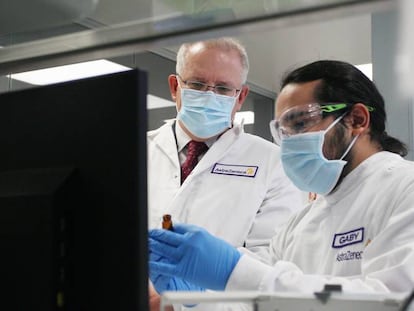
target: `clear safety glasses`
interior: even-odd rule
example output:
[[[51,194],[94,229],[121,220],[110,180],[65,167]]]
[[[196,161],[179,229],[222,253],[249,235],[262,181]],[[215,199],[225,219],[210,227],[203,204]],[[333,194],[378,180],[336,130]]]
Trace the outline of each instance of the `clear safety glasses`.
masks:
[[[237,97],[240,93],[241,89],[238,89],[230,86],[224,85],[209,85],[205,83],[200,81],[190,80],[184,80],[177,74],[176,76],[181,80],[186,87],[193,90],[202,91],[207,91],[211,88],[212,89],[214,93],[221,95],[233,97]]]
[[[311,103],[313,104],[302,105],[290,108],[282,113],[279,119],[270,122],[270,129],[274,140],[277,145],[281,145],[282,138],[288,137],[297,134],[306,132],[307,130],[321,122],[325,113],[329,113],[344,109],[353,105],[348,103],[331,103],[325,104]],[[373,111],[375,109],[366,105],[369,111]]]

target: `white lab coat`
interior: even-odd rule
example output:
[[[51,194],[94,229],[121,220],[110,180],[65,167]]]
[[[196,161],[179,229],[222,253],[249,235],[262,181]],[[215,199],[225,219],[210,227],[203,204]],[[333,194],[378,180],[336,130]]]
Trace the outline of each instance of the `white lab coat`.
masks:
[[[414,163],[403,159],[398,155],[384,151],[375,154],[367,159],[348,175],[333,193],[319,198],[311,205],[293,217],[279,233],[272,239],[271,249],[273,257],[273,266],[266,265],[248,256],[244,255],[234,269],[227,284],[227,289],[232,290],[237,289],[271,291],[299,291],[310,293],[321,290],[326,283],[342,284],[344,292],[402,292],[411,291],[414,287]]]
[[[227,241],[236,247],[245,246],[249,249],[260,254],[264,261],[268,256],[268,244],[276,229],[290,217],[292,213],[303,207],[303,195],[290,181],[285,175],[279,161],[279,147],[259,137],[245,133],[241,125],[236,125],[227,131],[214,143],[182,185],[180,185],[180,167],[176,142],[172,126],[174,120],[171,120],[157,130],[148,132],[148,172],[149,224],[150,228],[160,227],[162,215],[166,213],[171,214],[173,222],[191,223],[204,227],[211,233]]]

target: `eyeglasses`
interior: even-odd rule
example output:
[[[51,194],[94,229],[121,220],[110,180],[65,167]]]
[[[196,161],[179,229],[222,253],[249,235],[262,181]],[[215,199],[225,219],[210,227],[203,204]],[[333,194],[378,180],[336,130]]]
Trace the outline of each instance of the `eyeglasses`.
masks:
[[[290,136],[305,132],[322,121],[326,113],[330,113],[350,107],[354,104],[347,103],[330,103],[321,105],[317,103],[310,104],[293,107],[283,112],[278,120],[274,120],[270,122],[270,129],[275,142],[279,146],[281,143],[282,139]],[[366,106],[370,112],[376,110],[372,107]]]
[[[227,96],[236,97],[241,90],[242,89],[237,89],[233,87],[222,85],[209,85],[205,83],[199,81],[191,80],[184,80],[177,74],[176,76],[183,82],[186,87],[193,90],[202,91],[206,91],[210,88],[213,89],[213,92],[218,94]]]

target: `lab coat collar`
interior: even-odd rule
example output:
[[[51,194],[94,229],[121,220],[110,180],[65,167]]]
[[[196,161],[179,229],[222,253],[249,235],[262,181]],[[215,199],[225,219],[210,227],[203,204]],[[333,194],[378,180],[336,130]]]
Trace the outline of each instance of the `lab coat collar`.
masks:
[[[176,119],[175,126],[175,133],[177,141],[177,148],[178,152],[181,152],[184,147],[191,141],[191,139],[184,131],[179,124],[177,120]],[[215,136],[205,141],[205,144],[210,148],[213,144],[218,138],[218,136]]]
[[[191,174],[186,180],[183,185],[186,183],[199,173],[204,171],[212,167],[217,162],[225,156],[229,150],[231,145],[235,143],[244,132],[243,123],[234,123],[233,127],[222,134],[211,146],[206,154],[202,158]],[[149,134],[149,137],[153,136],[153,142],[157,145],[160,150],[166,154],[176,168],[180,168],[178,153],[177,151],[178,137],[176,142],[173,125],[174,125],[175,119],[171,119],[166,121],[163,126]]]
[[[244,133],[243,124],[237,124],[235,123],[232,128],[223,133],[216,141],[211,147],[208,152],[204,155],[200,161],[194,169],[192,173],[184,182],[183,186],[195,176],[204,171],[211,168],[214,164],[220,161],[229,151],[231,146],[236,143],[240,136]]]
[[[172,163],[176,168],[180,167],[175,136],[174,131],[172,127],[175,121],[175,119],[165,120],[165,124],[156,130],[150,132],[149,137],[153,136],[153,142],[156,144],[160,151],[165,153]]]
[[[366,178],[380,169],[384,169],[389,166],[392,165],[394,160],[401,160],[401,157],[397,154],[385,151],[381,151],[372,155],[366,159],[362,162],[344,178],[339,186],[331,193],[325,196],[325,200],[330,204],[328,205],[334,206],[337,201],[341,200],[345,197],[347,193],[352,192],[355,187],[359,187],[361,182],[363,182]]]

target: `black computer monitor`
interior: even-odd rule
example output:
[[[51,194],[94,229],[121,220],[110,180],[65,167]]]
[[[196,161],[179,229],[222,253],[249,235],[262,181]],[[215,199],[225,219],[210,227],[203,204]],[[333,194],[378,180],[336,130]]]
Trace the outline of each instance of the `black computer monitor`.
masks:
[[[84,310],[88,311],[147,310],[147,240],[146,113],[147,78],[145,73],[136,69],[125,72],[0,94],[0,285],[0,310]]]

